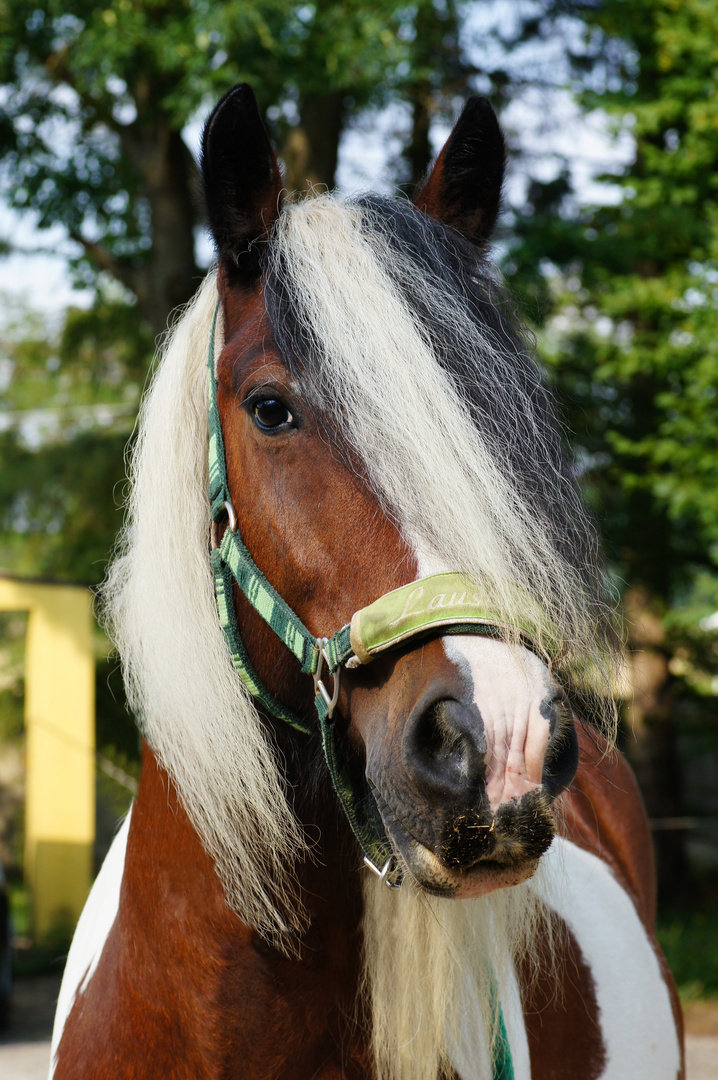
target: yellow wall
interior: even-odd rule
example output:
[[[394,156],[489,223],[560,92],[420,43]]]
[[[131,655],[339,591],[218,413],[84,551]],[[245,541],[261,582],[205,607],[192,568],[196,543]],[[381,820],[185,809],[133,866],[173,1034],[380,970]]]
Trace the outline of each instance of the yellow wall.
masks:
[[[92,883],[92,858],[95,829],[95,726],[93,624],[89,589],[75,586],[39,584],[0,577],[0,610],[27,610],[29,614],[26,649],[26,710],[27,770],[25,852],[25,872],[33,903],[34,932],[37,941],[75,926]]]

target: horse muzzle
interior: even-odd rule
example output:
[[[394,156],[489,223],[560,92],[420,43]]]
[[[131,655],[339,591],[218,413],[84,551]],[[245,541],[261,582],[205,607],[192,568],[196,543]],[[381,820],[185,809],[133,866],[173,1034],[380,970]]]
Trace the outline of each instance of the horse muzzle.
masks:
[[[383,827],[401,863],[423,889],[439,895],[472,898],[524,881],[534,873],[541,855],[550,847],[555,831],[553,801],[574,777],[578,762],[577,744],[572,715],[561,692],[548,679],[532,684],[526,680],[519,693],[507,694],[501,685],[493,695],[476,694],[468,679],[448,697],[443,679],[424,686],[402,728],[391,708],[387,725],[388,743],[368,744],[366,774]]]
[[[422,889],[433,894],[462,899],[476,898],[498,889],[516,885],[532,876],[538,865],[539,858],[550,846],[554,833],[554,820],[550,798],[542,788],[503,806],[493,815],[490,811],[472,810],[449,815],[440,830],[440,840],[431,842],[417,839],[397,809],[396,811],[375,787],[373,791],[385,830],[402,864]]]

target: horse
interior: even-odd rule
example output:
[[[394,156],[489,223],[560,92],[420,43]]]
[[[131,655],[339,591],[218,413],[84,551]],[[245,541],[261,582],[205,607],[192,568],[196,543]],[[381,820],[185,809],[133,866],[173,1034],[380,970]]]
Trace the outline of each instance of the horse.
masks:
[[[142,410],[132,459],[127,524],[103,591],[105,618],[121,655],[128,695],[144,740],[139,791],[97,878],[69,951],[53,1036],[50,1078],[339,1080],[671,1080],[685,1076],[677,994],[654,934],[655,888],[649,828],[632,773],[614,748],[621,641],[593,525],[582,502],[552,398],[488,256],[506,166],[504,136],[486,99],[470,98],[414,202],[375,196],[285,198],[279,166],[250,88],[240,84],[219,101],[203,129],[201,171],[217,263],[171,332]]]

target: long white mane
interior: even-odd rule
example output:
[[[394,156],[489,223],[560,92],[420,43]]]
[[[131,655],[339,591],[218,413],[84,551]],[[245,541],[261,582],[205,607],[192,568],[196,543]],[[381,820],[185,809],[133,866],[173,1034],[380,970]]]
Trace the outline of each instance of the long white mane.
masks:
[[[128,699],[144,735],[173,780],[184,805],[220,875],[228,902],[243,920],[269,936],[283,936],[302,925],[302,914],[292,902],[288,871],[306,848],[303,834],[288,805],[279,764],[246,688],[236,675],[218,618],[209,558],[207,351],[217,292],[213,273],[209,275],[168,338],[150,389],[142,404],[137,441],[130,464],[131,487],[124,533],[102,592],[109,630],[121,655]],[[216,346],[221,350],[221,326]]]
[[[462,393],[438,363],[430,339],[407,310],[399,283],[408,278],[433,318],[450,318],[457,343],[498,376],[505,366],[489,334],[482,336],[461,309],[447,310],[447,299],[429,267],[400,263],[382,231],[366,226],[370,211],[336,198],[324,197],[291,206],[281,215],[269,248],[269,271],[288,273],[306,330],[320,343],[327,363],[308,389],[313,396],[340,403],[338,418],[351,445],[362,455],[371,482],[415,549],[479,580],[509,624],[520,624],[516,585],[538,605],[566,643],[569,665],[583,665],[594,686],[606,660],[581,572],[558,553],[543,520],[499,461],[499,432],[482,439]],[[282,769],[253,704],[232,666],[215,607],[208,543],[206,351],[217,292],[211,273],[169,337],[141,413],[125,532],[103,592],[108,623],[122,658],[129,698],[147,740],[170,775],[206,849],[215,861],[228,903],[242,919],[281,944],[304,924],[296,902],[292,866],[309,855],[304,834],[288,805]],[[365,887],[365,976],[379,1080],[436,1080],[443,1063],[466,1057],[478,1078],[495,1028],[495,984],[506,977],[514,951],[523,949],[538,917],[524,886],[462,904],[431,899],[406,886],[398,895],[366,878]],[[562,496],[574,498],[560,477],[550,478]]]

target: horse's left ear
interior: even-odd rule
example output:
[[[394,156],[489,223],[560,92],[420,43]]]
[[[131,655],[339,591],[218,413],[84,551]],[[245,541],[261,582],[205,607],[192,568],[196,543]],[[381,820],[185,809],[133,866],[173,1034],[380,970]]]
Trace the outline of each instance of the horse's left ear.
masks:
[[[259,246],[267,237],[279,213],[282,182],[277,160],[262,121],[254,93],[247,84],[238,84],[223,97],[212,112],[204,127],[200,162],[210,229],[215,242],[220,262],[220,270],[230,280],[238,278],[250,280],[259,275]]]
[[[506,156],[505,143],[494,111],[487,98],[476,96],[468,100],[456,124],[415,201],[416,207],[456,230],[481,248],[491,236],[499,211]]]

